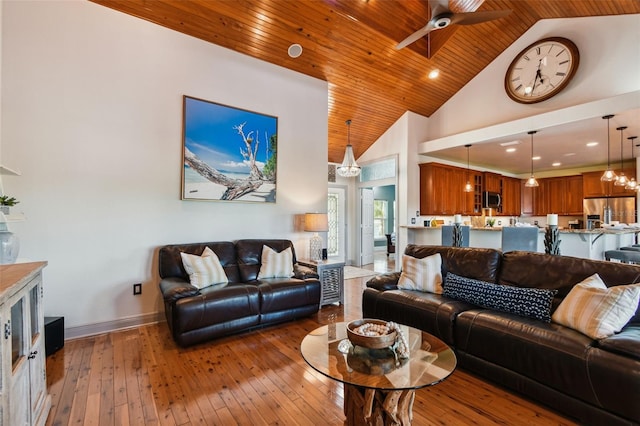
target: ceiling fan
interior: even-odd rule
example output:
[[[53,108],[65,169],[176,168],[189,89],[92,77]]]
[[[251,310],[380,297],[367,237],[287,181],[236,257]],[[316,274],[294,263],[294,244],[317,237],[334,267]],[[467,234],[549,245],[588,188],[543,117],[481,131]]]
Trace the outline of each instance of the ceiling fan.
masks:
[[[452,24],[465,25],[471,25],[498,19],[508,15],[512,10],[487,11],[460,13],[455,13],[450,10],[448,6],[448,0],[429,0],[429,4],[431,9],[431,18],[427,25],[412,34],[398,44],[394,49],[399,50],[411,44],[435,30],[443,29]]]

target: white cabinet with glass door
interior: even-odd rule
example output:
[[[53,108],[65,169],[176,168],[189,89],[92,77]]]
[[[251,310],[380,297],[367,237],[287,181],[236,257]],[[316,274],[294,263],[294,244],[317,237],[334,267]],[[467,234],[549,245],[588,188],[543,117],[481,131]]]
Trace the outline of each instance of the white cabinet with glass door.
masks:
[[[47,262],[29,263],[9,265],[0,265],[0,288],[1,292],[0,307],[0,318],[2,322],[2,338],[0,387],[1,401],[0,409],[2,425],[45,425],[51,402],[46,387],[46,369],[44,341],[43,291],[41,273]]]

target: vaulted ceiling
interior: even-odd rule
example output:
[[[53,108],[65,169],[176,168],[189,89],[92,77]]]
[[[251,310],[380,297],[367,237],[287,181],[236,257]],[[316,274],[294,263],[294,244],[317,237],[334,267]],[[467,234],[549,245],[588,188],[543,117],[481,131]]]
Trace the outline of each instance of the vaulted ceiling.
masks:
[[[477,25],[451,26],[434,32],[399,52],[395,46],[413,32],[425,26],[430,18],[429,3],[424,0],[92,0],[97,3],[265,61],[327,81],[329,88],[328,157],[330,162],[341,162],[347,140],[346,120],[351,119],[351,141],[357,158],[407,110],[428,117],[540,19],[640,13],[640,1],[631,0],[450,0],[449,6],[453,12],[513,10],[507,17]],[[299,43],[303,49],[302,55],[294,60],[286,53],[292,43]],[[441,75],[436,79],[428,79],[428,72],[438,68]]]

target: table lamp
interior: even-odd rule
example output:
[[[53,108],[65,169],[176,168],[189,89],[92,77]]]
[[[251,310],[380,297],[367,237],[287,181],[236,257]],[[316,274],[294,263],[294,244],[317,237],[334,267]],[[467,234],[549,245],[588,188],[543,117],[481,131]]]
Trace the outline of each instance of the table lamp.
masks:
[[[328,218],[326,213],[305,213],[305,222],[304,231],[309,232],[314,232],[314,234],[310,240],[310,247],[309,256],[311,260],[318,261],[322,259],[322,245],[323,241],[317,232],[324,232],[328,231]]]

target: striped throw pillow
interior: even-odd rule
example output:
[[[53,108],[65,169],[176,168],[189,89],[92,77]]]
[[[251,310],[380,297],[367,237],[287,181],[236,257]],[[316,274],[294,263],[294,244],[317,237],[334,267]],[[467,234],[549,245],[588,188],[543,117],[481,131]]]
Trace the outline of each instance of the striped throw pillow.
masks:
[[[215,284],[228,283],[228,279],[224,270],[216,254],[207,246],[201,256],[193,255],[181,252],[181,256],[184,268],[190,279],[190,283],[198,289]]]
[[[612,335],[622,329],[634,315],[637,309],[640,298],[640,284],[620,285],[607,288],[597,273],[574,286],[552,315],[552,321],[580,332],[594,339],[601,339]]]
[[[402,255],[402,271],[397,285],[399,289],[415,290],[437,294],[441,294],[443,290],[442,285],[442,275],[441,268],[442,262],[441,255],[438,253],[421,259],[406,255]]]
[[[293,266],[293,258],[292,251],[290,247],[279,253],[264,244],[261,257],[261,267],[258,275],[258,279],[269,278],[289,278],[294,275]]]

